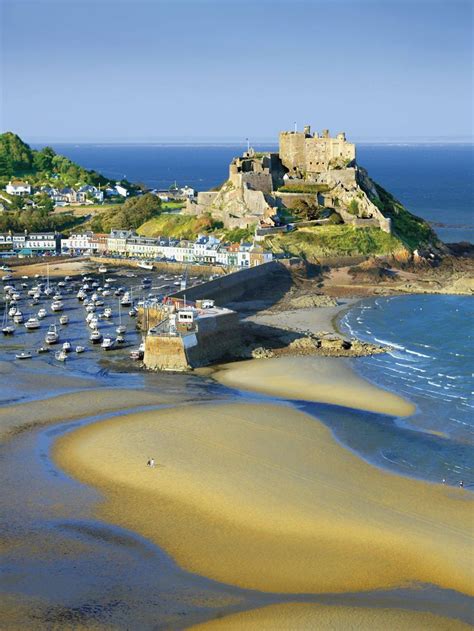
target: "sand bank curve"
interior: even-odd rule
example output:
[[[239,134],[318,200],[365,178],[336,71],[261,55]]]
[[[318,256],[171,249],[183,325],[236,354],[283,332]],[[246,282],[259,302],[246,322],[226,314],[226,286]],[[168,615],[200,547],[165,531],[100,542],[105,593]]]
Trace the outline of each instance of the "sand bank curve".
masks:
[[[391,609],[356,607],[339,607],[300,603],[289,603],[264,607],[228,616],[190,627],[189,631],[249,631],[327,631],[343,630],[360,631],[410,631],[466,631],[472,627],[460,621],[424,612]]]
[[[218,382],[231,387],[260,392],[282,398],[322,402],[397,416],[407,416],[414,412],[415,406],[404,398],[381,388],[365,380],[354,372],[347,361],[340,358],[298,357],[283,357],[278,358],[251,360],[221,365],[212,375]]]
[[[99,517],[135,530],[166,549],[184,568],[226,583],[262,590],[281,592],[341,592],[393,587],[418,581],[472,594],[472,535],[473,511],[468,492],[404,478],[373,467],[339,445],[326,427],[309,416],[284,405],[206,404],[129,415],[85,427],[58,439],[54,451],[55,460],[67,471],[104,492],[105,500],[98,508]],[[153,456],[159,465],[154,469],[145,467],[147,457]]]

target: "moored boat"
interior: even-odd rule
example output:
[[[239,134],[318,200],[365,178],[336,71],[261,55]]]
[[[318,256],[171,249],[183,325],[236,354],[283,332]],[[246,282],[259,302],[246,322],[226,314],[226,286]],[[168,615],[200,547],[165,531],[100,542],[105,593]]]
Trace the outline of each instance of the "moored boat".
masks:
[[[106,351],[111,350],[114,348],[115,343],[113,339],[108,337],[104,338],[101,344],[101,348]]]
[[[32,357],[32,353],[28,351],[23,351],[19,353],[16,353],[15,355],[16,359],[22,359],[20,360],[27,359],[33,358]]]
[[[25,328],[29,330],[34,330],[40,328],[40,321],[37,319],[39,318],[31,317],[24,323]]]
[[[59,350],[55,352],[55,359],[59,361],[65,362],[67,358],[67,353],[63,350]]]
[[[58,342],[59,340],[59,336],[57,332],[57,328],[55,324],[51,324],[47,333],[46,332],[45,341],[48,344],[54,344]]]

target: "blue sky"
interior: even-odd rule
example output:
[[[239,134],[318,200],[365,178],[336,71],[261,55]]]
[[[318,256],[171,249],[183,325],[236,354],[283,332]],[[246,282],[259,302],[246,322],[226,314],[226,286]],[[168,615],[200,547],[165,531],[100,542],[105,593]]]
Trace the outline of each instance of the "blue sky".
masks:
[[[345,130],[351,138],[359,140],[444,138],[465,140],[472,136],[472,1],[394,0],[363,1],[323,0],[1,0],[1,129],[14,131],[30,141],[128,141],[227,139],[273,139],[280,130],[311,123],[317,129]]]

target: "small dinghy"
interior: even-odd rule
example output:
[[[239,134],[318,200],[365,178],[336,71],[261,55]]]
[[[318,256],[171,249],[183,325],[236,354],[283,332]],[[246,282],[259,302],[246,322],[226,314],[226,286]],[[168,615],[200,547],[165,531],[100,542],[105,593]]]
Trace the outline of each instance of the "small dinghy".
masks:
[[[18,353],[15,355],[16,359],[22,360],[24,359],[28,359],[32,358],[32,353],[28,351],[23,351],[20,353]]]

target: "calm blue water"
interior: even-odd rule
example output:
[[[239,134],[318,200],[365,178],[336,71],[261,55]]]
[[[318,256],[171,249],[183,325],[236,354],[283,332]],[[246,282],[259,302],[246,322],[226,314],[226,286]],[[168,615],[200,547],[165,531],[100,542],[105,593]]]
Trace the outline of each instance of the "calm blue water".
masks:
[[[408,209],[431,222],[441,238],[446,242],[467,241],[474,242],[474,158],[473,147],[468,145],[444,146],[400,146],[358,145],[358,163],[367,169],[372,177],[404,203]],[[207,190],[223,182],[227,178],[229,161],[245,149],[244,145],[166,145],[162,144],[146,145],[92,145],[54,144],[55,151],[65,155],[86,168],[94,169],[113,179],[125,177],[131,181],[143,182],[149,186],[161,188],[169,187],[175,180],[180,184],[187,184],[199,190]],[[256,150],[276,150],[276,145],[256,146]]]
[[[444,438],[436,442],[436,449],[441,455],[445,451],[446,474],[450,481],[462,479],[474,482],[472,477],[474,425],[473,366],[472,361],[474,309],[474,298],[461,296],[412,295],[400,297],[387,297],[364,300],[344,315],[341,321],[342,328],[351,334],[365,340],[391,345],[394,349],[389,353],[355,360],[355,365],[362,375],[390,390],[406,397],[417,405],[417,411],[412,417],[398,422],[401,427],[409,427]],[[454,444],[457,448],[457,460],[452,458]],[[408,458],[406,450],[403,457]],[[413,463],[413,470],[418,467]]]

